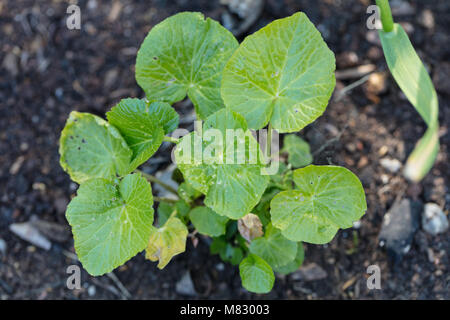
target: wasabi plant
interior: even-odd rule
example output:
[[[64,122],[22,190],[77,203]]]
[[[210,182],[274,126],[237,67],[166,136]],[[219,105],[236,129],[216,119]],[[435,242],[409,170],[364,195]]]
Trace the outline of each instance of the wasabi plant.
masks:
[[[392,75],[404,94],[420,115],[428,126],[427,130],[422,138],[417,144],[407,161],[404,171],[405,176],[411,180],[417,182],[421,180],[429,171],[433,166],[439,150],[439,144],[438,101],[436,91],[426,69],[417,54],[402,26],[393,22],[392,16],[388,0],[376,0],[380,13],[383,29],[379,33],[384,53],[387,63]]]
[[[184,12],[170,17],[151,29],[138,51],[136,65],[136,80],[145,92],[145,99],[130,98],[122,100],[106,114],[106,120],[88,113],[72,112],[61,135],[60,144],[61,166],[80,187],[67,208],[66,216],[72,228],[76,252],[84,268],[92,275],[97,276],[111,271],[145,249],[147,259],[158,262],[158,268],[163,269],[175,255],[185,251],[186,239],[201,234],[210,244],[210,251],[233,265],[238,265],[243,285],[247,290],[258,293],[269,293],[274,283],[274,272],[286,274],[298,269],[304,258],[303,243],[324,244],[331,241],[339,229],[348,228],[366,212],[366,203],[363,187],[355,175],[343,167],[310,165],[313,159],[307,143],[294,134],[312,122],[324,112],[335,86],[335,58],[318,31],[304,13],[297,13],[287,18],[275,21],[248,37],[239,45],[233,35],[218,23],[198,13]],[[174,158],[178,168],[173,177],[180,183],[177,191],[155,177],[137,170],[158,150],[163,141],[175,143]],[[180,138],[169,136],[178,126],[179,117],[172,104],[187,96],[193,103],[197,116],[203,122],[194,131]],[[286,133],[281,154],[287,161],[278,161],[278,153],[271,145],[273,132]],[[172,198],[153,197],[150,182],[159,184],[176,195]],[[266,143],[259,144],[252,131],[268,128]],[[158,203],[156,218],[153,207],[154,202]]]

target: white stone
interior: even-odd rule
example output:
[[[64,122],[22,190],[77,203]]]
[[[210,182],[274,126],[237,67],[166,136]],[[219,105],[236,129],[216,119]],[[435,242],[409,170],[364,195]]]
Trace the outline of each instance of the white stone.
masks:
[[[448,219],[443,211],[437,204],[433,203],[427,203],[424,208],[422,215],[422,228],[430,234],[435,235],[445,232],[449,226]]]

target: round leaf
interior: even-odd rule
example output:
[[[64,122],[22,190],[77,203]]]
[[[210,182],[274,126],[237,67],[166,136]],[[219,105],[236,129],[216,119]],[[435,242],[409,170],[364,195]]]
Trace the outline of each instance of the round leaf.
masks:
[[[158,266],[159,269],[163,269],[170,261],[174,256],[185,251],[186,243],[188,232],[187,228],[178,218],[172,217],[167,220],[163,227],[159,228],[152,227],[151,233],[146,252],[146,258],[152,261],[159,261]]]
[[[162,100],[171,103],[182,100],[187,94],[193,103],[199,117],[203,119],[224,107],[220,94],[220,86],[222,71],[226,62],[238,46],[238,42],[231,33],[214,20],[205,19],[201,13],[183,12],[168,18],[151,29],[138,51],[136,65],[136,80],[145,92],[149,100]]]
[[[304,13],[296,13],[290,17],[274,21],[265,27],[246,38],[227,63],[223,73],[221,93],[226,106],[231,109],[243,115],[252,129],[260,129],[269,123],[280,132],[292,132],[300,130],[320,116],[324,112],[335,85],[335,60],[334,55],[329,49],[318,31]]]
[[[288,153],[288,162],[295,168],[304,167],[312,163],[313,158],[310,152],[310,147],[308,143],[298,136],[294,134],[290,134],[285,136],[283,142],[284,142],[283,151]]]
[[[266,228],[266,231],[264,237],[257,238],[252,241],[249,248],[250,252],[262,258],[273,268],[280,267],[294,261],[297,251],[297,243],[287,239],[280,233],[282,232],[269,224]]]
[[[242,284],[244,288],[251,292],[258,293],[266,293],[270,292],[273,286],[275,278],[272,269],[266,261],[259,257],[253,254],[249,254],[240,264],[239,267]]]
[[[221,216],[216,213],[212,210],[210,208],[201,206],[195,208],[189,213],[190,219],[194,226],[198,231],[199,233],[214,237],[216,237],[225,234],[226,230],[226,226],[228,219],[227,217]]]
[[[70,203],[67,208],[66,217],[72,227],[75,243],[76,252],[84,268],[92,275],[97,276],[111,271],[124,263],[146,247],[152,226],[153,220],[153,202],[151,186],[145,179],[136,174],[126,175],[117,185],[105,179],[91,179],[80,186],[78,194]]]
[[[275,196],[271,202],[271,215],[273,225],[282,230],[282,234],[287,238],[294,241],[302,241],[317,244],[323,244],[331,241],[339,228],[348,228],[352,226],[354,221],[360,219],[367,209],[364,190],[358,178],[346,168],[334,166],[317,166],[312,165],[294,171],[293,177],[297,190],[284,191]]]
[[[130,172],[129,167],[132,155],[132,152],[118,130],[102,119],[94,115],[86,113],[73,112],[69,115],[66,125],[61,134],[59,152],[61,156],[60,163],[63,169],[68,172],[72,180],[80,184],[88,179],[97,178],[114,179],[116,175],[123,176]]]
[[[289,274],[298,270],[301,265],[303,264],[304,258],[304,250],[303,245],[300,241],[297,245],[298,247],[296,256],[294,260],[285,265],[280,267],[274,268],[274,271],[281,274]]]
[[[186,180],[196,189],[206,195],[204,203],[218,214],[227,216],[232,219],[238,219],[250,212],[260,199],[268,183],[268,176],[262,174],[264,170],[264,165],[261,160],[261,155],[258,143],[247,129],[245,121],[239,114],[223,109],[208,117],[203,126],[202,133],[194,132],[182,138],[175,151],[176,162]],[[227,145],[227,131],[230,135],[229,128],[234,133],[241,132],[233,144]],[[213,131],[208,129],[215,129],[216,138],[207,139],[207,134]],[[210,156],[208,150],[213,150],[212,146],[219,146]],[[238,164],[238,159],[242,159],[242,164]],[[194,151],[200,149],[200,153]]]
[[[134,170],[141,164],[148,160],[158,149],[162,142],[164,135],[163,127],[159,123],[157,118],[147,112],[147,105],[143,100],[130,98],[122,100],[107,113],[108,121],[118,129],[130,148],[133,152],[132,162],[130,165],[130,171]]]

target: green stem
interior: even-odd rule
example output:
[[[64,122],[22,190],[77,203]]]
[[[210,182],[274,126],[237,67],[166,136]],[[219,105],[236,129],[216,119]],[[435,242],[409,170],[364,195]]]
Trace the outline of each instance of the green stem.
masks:
[[[174,188],[167,184],[163,182],[154,176],[146,173],[140,170],[136,169],[135,172],[139,173],[150,182],[156,183],[160,185],[168,191],[178,196],[177,190],[174,189]]]
[[[179,143],[179,139],[168,136],[164,136],[163,141],[174,143],[174,144],[178,144]]]
[[[177,200],[170,198],[162,197],[158,197],[154,196],[153,198],[154,202],[163,202],[176,203],[177,201]]]
[[[383,26],[383,30],[386,32],[391,32],[393,29],[394,24],[392,15],[388,0],[376,0],[376,3],[380,10],[381,21]]]
[[[169,219],[176,216],[177,212],[176,208],[175,210],[172,210],[174,211],[170,214]]]

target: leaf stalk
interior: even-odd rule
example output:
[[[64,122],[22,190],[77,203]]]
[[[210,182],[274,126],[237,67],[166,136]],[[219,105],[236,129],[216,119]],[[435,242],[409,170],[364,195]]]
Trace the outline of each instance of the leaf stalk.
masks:
[[[380,10],[381,22],[382,22],[383,30],[386,32],[391,32],[393,29],[394,24],[390,6],[388,0],[376,0],[376,3]]]

